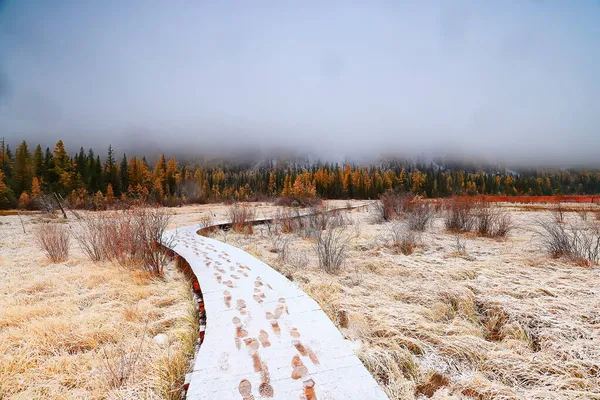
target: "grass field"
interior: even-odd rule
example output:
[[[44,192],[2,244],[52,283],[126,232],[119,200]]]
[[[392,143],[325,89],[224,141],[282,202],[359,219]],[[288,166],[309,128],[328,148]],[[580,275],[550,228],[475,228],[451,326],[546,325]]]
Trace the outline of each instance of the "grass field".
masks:
[[[548,210],[524,211],[512,205],[504,205],[515,226],[506,239],[489,239],[468,232],[460,236],[467,249],[459,252],[456,247],[456,234],[445,230],[441,215],[435,218],[432,227],[418,235],[414,252],[408,256],[392,250],[388,244],[392,222],[374,223],[373,211],[354,211],[348,214],[350,224],[344,229],[356,235],[350,243],[346,261],[339,274],[329,274],[319,269],[313,239],[300,233],[270,233],[266,226],[255,226],[253,235],[225,232],[214,233],[216,238],[243,248],[273,266],[315,298],[356,349],[364,363],[392,399],[431,398],[501,399],[600,398],[600,269],[596,266],[584,268],[569,260],[551,258],[541,248],[533,233],[537,218],[553,218]],[[567,211],[565,224],[578,224],[582,221],[577,213]]]
[[[0,334],[0,399],[39,399],[178,398],[184,373],[187,369],[197,334],[197,322],[189,283],[183,275],[171,266],[163,278],[153,276],[137,268],[125,268],[113,262],[91,262],[73,242],[69,260],[52,264],[35,245],[33,233],[41,219],[38,215],[23,216],[27,233],[23,233],[18,216],[0,217]]]
[[[430,398],[439,399],[597,399],[600,391],[600,271],[597,266],[583,267],[568,259],[554,259],[543,251],[534,233],[537,218],[553,218],[549,209],[502,203],[501,209],[509,213],[515,227],[506,239],[483,238],[472,232],[459,235],[464,249],[457,248],[457,235],[445,229],[442,214],[437,214],[431,226],[423,233],[417,233],[412,254],[404,255],[389,244],[394,225],[406,222],[378,222],[373,207],[345,213],[340,229],[350,238],[345,261],[337,274],[325,273],[319,266],[313,233],[304,231],[282,232],[282,226],[255,225],[251,234],[222,231],[210,233],[214,238],[239,246],[275,268],[316,299],[350,342],[364,363],[392,399]],[[90,262],[73,242],[68,261],[51,264],[35,245],[33,232],[40,221],[40,215],[23,215],[27,234],[23,233],[18,215],[0,216],[0,398],[23,399],[177,398],[198,329],[187,279],[171,265],[162,279],[135,268],[126,268],[111,262]],[[175,208],[171,228],[226,217],[230,206],[216,204]],[[582,224],[580,205],[569,205],[565,210],[565,226]],[[256,217],[275,215],[279,209],[267,203],[250,204]],[[591,213],[586,223],[597,224]],[[329,205],[345,206],[344,200]]]

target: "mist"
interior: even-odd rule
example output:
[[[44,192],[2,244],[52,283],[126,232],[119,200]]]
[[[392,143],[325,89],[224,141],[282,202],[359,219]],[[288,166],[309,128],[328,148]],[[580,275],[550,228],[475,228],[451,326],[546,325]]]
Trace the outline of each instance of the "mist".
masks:
[[[10,144],[24,139],[49,146],[62,138],[71,152],[82,146],[102,150],[110,144],[127,153],[160,152],[186,156],[252,154],[291,152],[336,161],[343,159],[375,160],[383,156],[430,155],[454,155],[524,165],[568,165],[596,164],[600,141],[598,118],[600,111],[600,1],[532,1],[314,2],[92,1],[0,1],[0,133]]]

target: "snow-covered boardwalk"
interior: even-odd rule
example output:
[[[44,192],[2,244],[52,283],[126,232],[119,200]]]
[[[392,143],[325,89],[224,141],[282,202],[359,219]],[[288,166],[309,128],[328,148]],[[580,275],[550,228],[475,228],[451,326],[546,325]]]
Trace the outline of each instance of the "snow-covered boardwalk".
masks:
[[[177,236],[171,248],[188,262],[200,285],[207,322],[204,339],[196,358],[187,393],[187,399],[249,400],[262,398],[319,400],[332,399],[388,399],[333,324],[315,301],[283,276],[266,264],[240,249],[196,233],[204,226],[194,225],[169,232]]]

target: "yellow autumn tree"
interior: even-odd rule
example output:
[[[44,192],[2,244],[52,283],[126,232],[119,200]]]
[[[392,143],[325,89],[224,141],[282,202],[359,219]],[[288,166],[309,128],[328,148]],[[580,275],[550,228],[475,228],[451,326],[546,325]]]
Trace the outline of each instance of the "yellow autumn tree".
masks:
[[[25,192],[23,192],[19,198],[18,203],[18,208],[21,209],[26,209],[30,207],[31,203],[31,201],[29,195]]]
[[[289,175],[287,174],[286,173],[284,180],[284,184],[282,192],[282,196],[287,197],[285,196],[289,196],[293,194],[292,184],[291,183],[291,179]]]
[[[33,177],[32,181],[31,190],[31,198],[32,200],[39,199],[41,196],[41,190],[40,183],[37,177]]]
[[[113,204],[114,200],[114,193],[113,189],[112,184],[108,184],[106,192],[105,200],[108,205]]]
[[[268,190],[269,194],[274,196],[275,195],[277,194],[276,179],[274,172],[270,172],[269,177]]]

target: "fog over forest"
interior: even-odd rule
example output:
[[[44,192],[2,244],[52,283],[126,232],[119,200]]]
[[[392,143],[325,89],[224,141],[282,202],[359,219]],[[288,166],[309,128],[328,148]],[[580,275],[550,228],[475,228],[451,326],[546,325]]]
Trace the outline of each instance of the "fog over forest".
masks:
[[[131,1],[127,2],[0,0],[0,134],[13,146],[23,139],[49,147],[62,138],[70,152],[90,146],[103,155],[110,142],[119,152],[151,155],[163,152],[193,159],[200,156],[251,156],[255,158],[277,154],[309,154],[313,159],[373,161],[385,156],[419,156],[450,155],[523,165],[581,166],[596,165],[600,141],[598,118],[600,111],[600,2],[592,0],[574,2],[544,1],[303,2],[197,2]]]

